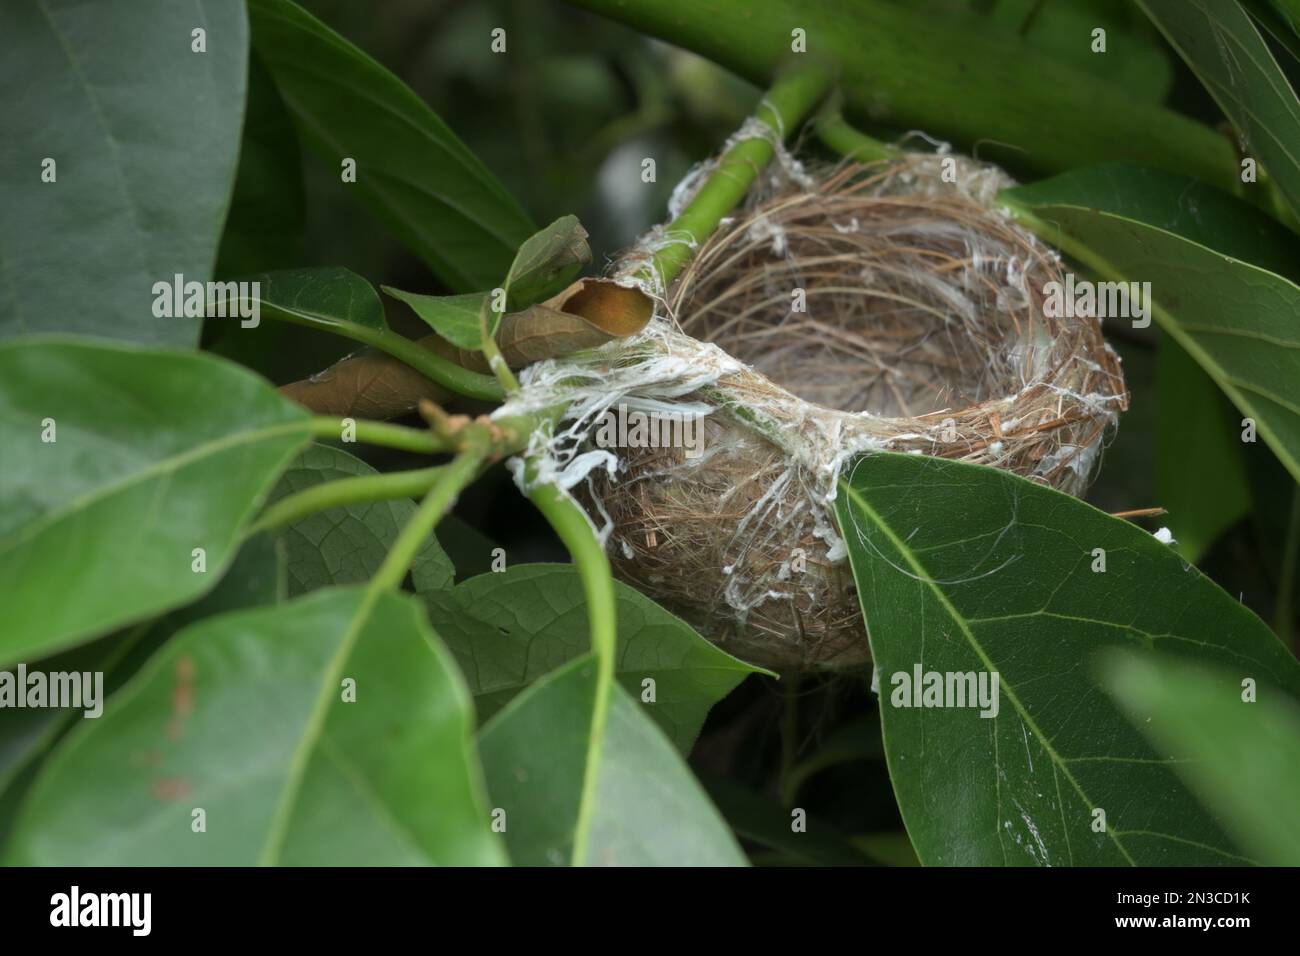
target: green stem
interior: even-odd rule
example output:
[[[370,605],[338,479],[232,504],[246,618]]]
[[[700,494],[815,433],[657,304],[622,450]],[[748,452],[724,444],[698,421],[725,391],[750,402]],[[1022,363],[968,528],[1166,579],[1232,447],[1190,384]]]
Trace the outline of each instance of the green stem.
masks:
[[[616,618],[613,579],[608,559],[587,518],[570,496],[554,484],[544,484],[536,487],[528,496],[552,526],[569,552],[582,580],[587,601],[592,650],[600,662],[600,666],[612,677],[616,644]]]
[[[352,504],[402,498],[414,498],[425,494],[444,470],[443,465],[424,469],[352,477],[321,483],[286,497],[267,508],[249,530],[249,535],[281,527],[318,512]]]
[[[586,859],[590,828],[590,809],[593,805],[599,757],[603,743],[614,679],[617,638],[617,616],[612,572],[606,555],[583,512],[568,494],[552,483],[534,487],[529,497],[554,529],[568,550],[580,576],[587,604],[592,650],[597,670],[597,675],[579,820],[576,824],[572,860],[576,865]]]
[[[903,151],[894,146],[883,143],[867,135],[849,124],[843,117],[836,97],[819,114],[815,123],[815,132],[823,144],[832,151],[857,162],[866,163],[892,159],[902,155]]]
[[[832,72],[817,62],[810,62],[797,68],[787,69],[777,80],[763,99],[754,118],[772,133],[773,139],[762,136],[743,139],[729,149],[687,206],[665,229],[671,238],[689,240],[668,245],[658,251],[647,268],[657,272],[665,289],[694,255],[695,247],[713,233],[722,218],[740,203],[759,173],[775,155],[774,139],[789,135],[809,113],[830,87]]]
[[[417,370],[431,380],[465,397],[498,402],[504,397],[504,390],[493,376],[466,369],[445,358],[386,328],[376,328],[339,320],[324,320],[319,317],[296,312],[263,302],[261,308],[264,316],[337,334],[379,349]]]
[[[418,453],[432,454],[451,450],[446,442],[427,431],[381,422],[360,419],[353,420],[355,438],[363,443]],[[330,417],[319,416],[311,418],[311,436],[320,439],[341,440],[343,429],[343,420]]]
[[[502,354],[495,339],[496,329],[499,324],[499,315],[496,323],[489,322],[488,317],[492,295],[484,297],[479,312],[481,340],[481,350],[489,367],[506,395],[519,391],[519,385]],[[508,295],[509,277],[504,291]]]
[[[415,514],[403,528],[371,583],[371,591],[396,590],[400,587],[413,560],[438,522],[452,506],[462,490],[475,479],[489,451],[488,441],[477,432],[467,432],[465,448],[447,465],[443,467]]]

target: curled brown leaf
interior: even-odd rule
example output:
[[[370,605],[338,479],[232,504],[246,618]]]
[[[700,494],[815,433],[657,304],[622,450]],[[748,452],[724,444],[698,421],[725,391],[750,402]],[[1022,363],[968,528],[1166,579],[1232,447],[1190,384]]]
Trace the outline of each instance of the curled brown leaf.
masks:
[[[496,336],[502,355],[512,370],[593,347],[642,331],[653,314],[654,303],[644,292],[604,279],[580,279],[547,301],[503,317]],[[282,386],[281,393],[318,414],[384,419],[402,416],[416,409],[422,400],[445,402],[452,393],[403,363],[382,352],[367,350],[351,355],[313,377]],[[434,334],[417,339],[417,343],[470,370],[488,372],[487,364],[480,352],[457,348]]]

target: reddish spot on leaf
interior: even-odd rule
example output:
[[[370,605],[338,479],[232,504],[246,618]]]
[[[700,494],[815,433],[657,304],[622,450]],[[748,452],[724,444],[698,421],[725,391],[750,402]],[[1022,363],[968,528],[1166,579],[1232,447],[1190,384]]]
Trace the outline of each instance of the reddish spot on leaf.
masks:
[[[162,751],[156,749],[152,749],[147,751],[138,751],[132,754],[130,760],[131,766],[136,767],[148,767],[160,765],[163,759]]]
[[[153,782],[152,791],[154,797],[161,801],[172,801],[180,799],[188,795],[192,791],[189,781],[183,777],[174,778],[158,778]]]
[[[182,656],[176,660],[176,683],[172,696],[172,704],[173,716],[168,725],[167,734],[170,739],[179,739],[183,733],[185,720],[194,712],[194,679],[196,670],[192,657]]]
[[[183,719],[189,717],[193,711],[193,686],[186,684],[178,684],[174,690],[173,695],[173,711],[177,717]]]

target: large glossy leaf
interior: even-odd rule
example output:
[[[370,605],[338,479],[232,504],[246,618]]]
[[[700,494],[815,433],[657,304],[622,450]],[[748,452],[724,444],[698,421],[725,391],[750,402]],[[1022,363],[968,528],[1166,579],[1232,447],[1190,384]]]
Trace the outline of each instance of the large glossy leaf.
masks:
[[[1010,36],[1004,28],[959,14],[943,14],[894,0],[827,0],[814,4],[799,0],[711,0],[707,3],[665,3],[660,0],[568,0],[572,5],[596,12],[712,59],[764,88],[790,56],[793,28],[803,29],[809,56],[824,56],[838,64],[846,109],[852,118],[897,129],[917,129],[955,141],[984,158],[1040,172],[1055,172],[1082,164],[1118,160],[1144,163],[1228,186],[1236,180],[1236,158],[1231,143],[1218,132],[1132,94],[1126,86],[1079,69],[1056,52]],[[1068,116],[1071,122],[1053,124],[1050,135],[1043,135],[1045,117]],[[1091,36],[1088,31],[1076,36],[1077,49],[1090,50]],[[722,28],[721,24],[744,24],[740,29]],[[1112,52],[1093,55],[1108,62]]]
[[[287,553],[290,594],[294,596],[331,585],[358,584],[369,580],[381,565],[398,534],[417,509],[413,500],[399,499],[359,503],[312,514],[277,531]],[[287,467],[268,499],[268,504],[322,482],[376,474],[375,469],[341,449],[319,444],[309,447]],[[433,536],[427,538],[412,568],[420,590],[434,590],[450,586],[455,570]]]
[[[1001,199],[1021,221],[1107,279],[1150,283],[1154,319],[1218,384],[1245,416],[1256,419],[1259,435],[1300,481],[1300,298],[1300,287],[1284,276],[1296,267],[1284,261],[1296,242],[1282,228],[1233,198],[1206,186],[1154,171],[1122,166],[1105,166],[1080,170],[1001,193]]]
[[[0,225],[0,337],[45,332],[76,332],[157,344],[185,345],[198,342],[199,317],[156,318],[152,286],[181,274],[187,282],[209,279],[236,170],[247,68],[248,30],[243,3],[217,0],[180,4],[165,0],[13,0],[0,5],[0,34],[6,41],[0,63],[0,123],[7,144],[0,152],[0,180],[5,183]],[[192,52],[192,30],[206,30],[206,53]],[[44,161],[53,160],[54,182],[43,180]]]
[[[1256,859],[1271,865],[1300,866],[1300,759],[1300,703],[1269,685],[1260,683],[1250,667],[1237,667],[1230,671],[1198,669],[1176,661],[1118,655],[1102,661],[1105,686],[1116,696],[1136,727],[1173,763],[1173,767]],[[1247,693],[1246,680],[1256,684]]]
[[[726,825],[669,741],[618,685],[612,688],[608,718],[598,751],[591,751],[591,723],[597,685],[596,668],[590,656],[581,656],[548,675],[511,702],[482,730],[480,748],[493,806],[505,811],[506,839],[512,860],[518,865],[687,866],[741,866],[747,862]],[[575,860],[575,836],[582,830],[586,848]]]
[[[1300,61],[1300,38],[1290,17],[1285,11],[1285,5],[1291,3],[1295,9],[1300,10],[1300,5],[1295,4],[1295,0],[1240,0],[1260,29],[1268,33],[1274,43],[1281,46],[1295,60]]]
[[[291,267],[298,263],[305,218],[305,206],[299,145],[295,129],[274,81],[256,55],[250,57],[248,97],[237,176],[217,262],[217,276],[232,277]]]
[[[516,201],[452,131],[397,77],[290,0],[250,0],[249,9],[255,47],[274,76],[305,141],[323,153],[338,170],[343,159],[356,160],[356,183],[340,183],[340,189],[354,190],[449,287],[465,292],[495,287],[507,272],[516,250],[535,230]]]
[[[1198,77],[1239,131],[1244,153],[1257,159],[1275,180],[1294,212],[1300,212],[1300,102],[1256,25],[1244,7],[1235,0],[1137,0]]]
[[[1122,0],[1072,0],[1068,3],[1042,3],[1037,0],[1005,0],[950,3],[946,0],[913,0],[908,7],[919,12],[930,11],[951,27],[965,21],[980,29],[997,28],[1009,46],[1022,43],[1076,69],[1124,87],[1130,97],[1159,104],[1167,97],[1174,77],[1171,63],[1158,34],[1142,14]],[[1104,55],[1092,51],[1092,30],[1105,28],[1108,44]]]
[[[473,756],[470,702],[449,658],[431,635],[414,598],[354,589],[328,589],[275,608],[234,613],[199,623],[176,637],[141,674],[109,701],[103,718],[83,722],[48,761],[23,808],[4,859],[11,864],[71,864],[485,864],[501,860],[500,842],[491,834]],[[196,831],[194,810],[203,809],[206,832]],[[355,680],[355,701],[344,699],[344,684]]]
[[[532,564],[477,576],[448,591],[426,595],[431,621],[458,660],[484,720],[496,713],[514,696],[548,672],[585,654],[590,645],[587,609],[579,575],[572,565]],[[643,697],[643,681],[654,680],[655,702],[640,704],[682,751],[688,753],[710,708],[749,674],[764,671],[740,661],[706,641],[687,624],[630,587],[616,582],[619,645],[616,663],[618,680],[637,701]]]
[[[1300,666],[1255,616],[1150,534],[1065,495],[1003,471],[926,457],[879,453],[858,460],[841,481],[836,504],[877,664],[886,755],[900,808],[920,860],[928,864],[1098,865],[1241,863],[1244,855],[1183,786],[1167,760],[1156,753],[1094,682],[1090,670],[1098,653],[1112,649],[1165,652],[1192,661],[1249,671],[1262,682],[1294,692],[1300,688]],[[909,706],[903,688],[913,688],[918,671],[924,687],[925,675],[998,674],[1000,692],[988,718],[973,706]]]
[[[270,605],[284,599],[285,589],[284,561],[275,542],[268,536],[259,534],[245,543],[216,588],[197,601],[146,624],[135,625],[116,634],[29,665],[45,672],[102,672],[104,695],[113,693],[148,660],[167,639],[188,624],[232,610]],[[4,844],[13,816],[39,768],[40,761],[58,739],[81,719],[83,711],[58,709],[18,709],[0,708],[0,848]]]
[[[35,658],[188,602],[214,586],[236,549],[242,527],[287,461],[308,439],[308,417],[247,371],[206,355],[71,341],[28,340],[0,345],[0,447],[5,447],[5,466],[0,472],[0,604],[5,607],[5,625],[0,634],[0,665]],[[193,570],[199,547],[207,570]]]
[[[445,516],[436,527],[439,544],[452,562],[457,580],[461,581],[490,571],[495,553],[504,553],[496,542],[479,530],[453,514]]]

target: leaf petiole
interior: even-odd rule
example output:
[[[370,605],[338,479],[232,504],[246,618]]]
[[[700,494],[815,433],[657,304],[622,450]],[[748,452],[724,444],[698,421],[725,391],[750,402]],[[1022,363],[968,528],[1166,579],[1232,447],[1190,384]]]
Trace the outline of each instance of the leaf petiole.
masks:
[[[399,588],[414,558],[437,523],[450,509],[461,491],[476,478],[492,447],[486,433],[476,429],[466,429],[463,449],[448,465],[442,466],[417,511],[400,533],[371,583],[371,591],[395,590]]]
[[[453,450],[449,444],[428,431],[393,424],[362,419],[352,421],[351,425],[345,425],[346,419],[320,416],[311,418],[310,427],[312,437],[319,439],[339,440],[347,427],[351,428],[357,441],[368,444],[417,453],[432,454]]]
[[[402,498],[414,498],[426,493],[444,470],[444,465],[429,468],[346,478],[318,484],[286,497],[267,508],[247,532],[249,536],[282,527],[315,513],[352,504]]]
[[[614,679],[617,638],[617,616],[613,578],[608,559],[586,516],[569,495],[555,484],[543,484],[535,487],[529,494],[530,499],[548,521],[568,550],[578,571],[587,603],[592,650],[597,670],[593,709],[580,814],[575,826],[572,860],[576,865],[587,857],[599,757],[602,749]]]
[[[756,112],[742,129],[765,127],[767,135],[747,135],[734,143],[721,158],[690,202],[666,228],[666,235],[685,238],[687,242],[674,242],[658,250],[644,271],[653,270],[664,288],[668,287],[694,255],[696,247],[714,232],[722,218],[739,204],[760,172],[774,158],[777,143],[795,129],[831,87],[832,74],[828,68],[816,62],[785,69],[762,99]]]

